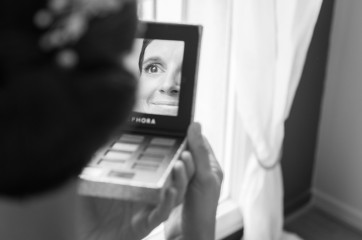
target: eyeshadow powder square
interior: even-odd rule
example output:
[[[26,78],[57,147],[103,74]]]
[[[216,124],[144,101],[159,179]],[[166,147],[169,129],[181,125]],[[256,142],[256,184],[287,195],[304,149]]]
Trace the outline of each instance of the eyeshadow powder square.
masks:
[[[151,171],[155,171],[157,170],[159,166],[158,164],[154,164],[142,162],[138,162],[133,165],[134,170],[135,169],[142,170]]]
[[[85,167],[83,170],[82,174],[88,176],[94,177],[98,177],[103,173],[103,169],[92,167]]]
[[[108,151],[104,156],[104,159],[111,160],[118,160],[122,161],[123,160],[127,160],[131,157],[131,153],[125,152],[112,151]]]
[[[139,161],[145,162],[149,162],[159,164],[161,164],[163,160],[163,157],[158,156],[148,155],[142,154],[139,159]]]
[[[167,138],[162,138],[156,137],[158,138],[153,138],[150,143],[150,144],[155,145],[167,146],[169,147],[173,146],[176,142],[176,140],[175,139]]]
[[[135,173],[130,172],[116,171],[111,171],[108,175],[108,176],[113,177],[121,178],[132,179],[134,177]]]
[[[113,144],[112,147],[113,150],[126,151],[132,152],[136,151],[139,145],[137,144],[127,143],[123,143],[117,142]]]
[[[140,143],[144,140],[145,137],[140,135],[123,134],[120,138],[119,141],[125,142]]]
[[[170,151],[170,148],[155,146],[149,146],[144,152],[145,155],[152,155],[163,156],[167,155]]]
[[[122,168],[124,167],[124,163],[126,162],[122,161],[112,161],[102,160],[99,164],[99,166],[105,167],[116,168]]]

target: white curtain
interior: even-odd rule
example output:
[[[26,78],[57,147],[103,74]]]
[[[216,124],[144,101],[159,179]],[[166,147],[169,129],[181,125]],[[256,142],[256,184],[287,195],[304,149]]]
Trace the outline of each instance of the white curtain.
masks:
[[[233,81],[237,99],[237,108],[250,144],[248,158],[245,166],[240,196],[240,206],[244,221],[244,240],[265,240],[298,239],[297,236],[283,232],[283,190],[281,168],[278,162],[280,156],[284,134],[284,123],[289,114],[291,106],[302,72],[307,52],[322,2],[322,0],[233,0],[231,60],[230,76]]]

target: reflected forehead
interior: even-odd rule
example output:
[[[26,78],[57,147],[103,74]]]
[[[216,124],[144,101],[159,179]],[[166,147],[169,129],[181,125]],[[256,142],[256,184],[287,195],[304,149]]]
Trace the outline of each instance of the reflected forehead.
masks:
[[[145,56],[147,57],[155,55],[167,57],[177,53],[183,53],[184,45],[184,43],[180,41],[176,41],[158,40],[154,40],[150,42],[145,51]]]

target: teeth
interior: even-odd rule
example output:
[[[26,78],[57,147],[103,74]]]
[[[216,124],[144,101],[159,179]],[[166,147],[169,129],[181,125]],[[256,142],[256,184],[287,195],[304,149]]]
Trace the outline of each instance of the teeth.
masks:
[[[174,103],[168,103],[158,102],[156,103],[152,103],[155,105],[160,105],[173,107],[177,107],[179,105]]]

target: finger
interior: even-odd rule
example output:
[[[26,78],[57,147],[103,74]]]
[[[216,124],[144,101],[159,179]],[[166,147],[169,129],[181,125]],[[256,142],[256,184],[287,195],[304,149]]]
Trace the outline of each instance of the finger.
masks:
[[[188,183],[188,177],[186,172],[186,168],[183,161],[178,160],[175,165],[173,171],[173,185],[177,192],[176,201],[176,205],[180,204],[184,198]]]
[[[212,172],[216,175],[218,180],[219,180],[220,183],[222,183],[224,176],[224,174],[220,165],[217,161],[213,161],[215,162],[211,162],[211,168]]]
[[[204,142],[206,147],[207,148],[209,153],[210,165],[212,170],[217,176],[221,183],[223,180],[223,172],[220,163],[218,162],[213,150],[209,142],[206,138],[204,138]]]
[[[152,229],[158,226],[158,225],[166,220],[170,214],[172,210],[175,205],[177,192],[172,186],[165,191],[165,194],[162,200],[157,206],[156,208],[151,211],[148,217],[148,224],[150,228],[151,229]]]
[[[194,158],[195,168],[196,172],[199,172],[199,174],[210,171],[209,154],[204,142],[204,140],[201,131],[201,125],[198,123],[192,123],[188,129],[188,133],[187,137],[189,150],[190,150]]]
[[[216,158],[216,156],[209,142],[206,137],[203,137],[203,139],[206,149],[208,150],[209,156],[212,156],[211,160],[216,161],[217,161]]]
[[[193,176],[195,173],[195,166],[191,153],[188,151],[183,151],[181,155],[181,159],[183,162],[186,169],[187,177],[189,181]]]
[[[178,236],[182,234],[182,219],[183,205],[179,205],[179,206],[173,209],[171,215],[170,213],[170,217],[164,223],[164,232],[167,240],[168,239],[177,239],[177,235]]]

